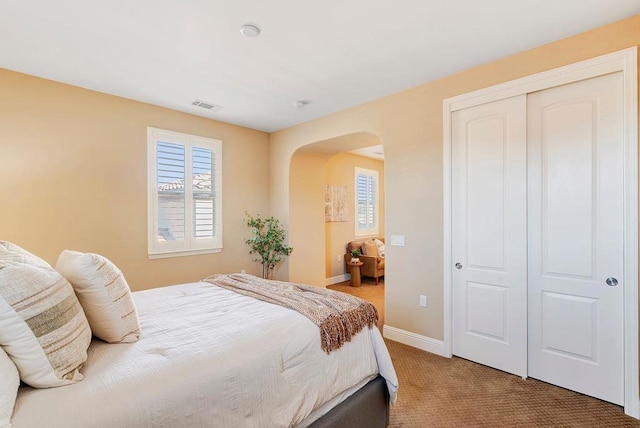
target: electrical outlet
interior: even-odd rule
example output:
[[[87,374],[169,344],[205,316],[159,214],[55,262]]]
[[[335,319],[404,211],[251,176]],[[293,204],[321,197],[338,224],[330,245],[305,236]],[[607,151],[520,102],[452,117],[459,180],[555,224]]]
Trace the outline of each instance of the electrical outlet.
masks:
[[[337,260],[338,262],[342,261],[342,255],[338,255],[337,258]]]
[[[240,273],[242,274],[246,274],[246,270],[244,269],[242,269]]]
[[[427,296],[425,295],[420,295],[420,303],[419,303],[421,307],[427,307]]]

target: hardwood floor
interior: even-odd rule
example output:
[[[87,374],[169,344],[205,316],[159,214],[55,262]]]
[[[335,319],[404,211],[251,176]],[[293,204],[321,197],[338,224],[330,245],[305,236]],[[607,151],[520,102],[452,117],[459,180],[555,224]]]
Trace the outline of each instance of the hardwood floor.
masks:
[[[371,302],[377,309],[379,316],[379,321],[378,325],[381,330],[384,323],[384,301],[385,291],[384,278],[381,278],[377,286],[374,279],[366,277],[362,277],[362,287],[351,287],[348,281],[328,286],[327,288],[347,293]]]

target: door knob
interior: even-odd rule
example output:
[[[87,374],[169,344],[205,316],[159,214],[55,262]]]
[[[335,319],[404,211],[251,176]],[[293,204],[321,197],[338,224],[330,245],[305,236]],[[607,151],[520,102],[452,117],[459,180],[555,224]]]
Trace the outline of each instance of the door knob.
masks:
[[[459,262],[458,261],[455,265],[456,269],[461,269],[463,267],[461,263]]]
[[[609,286],[614,287],[618,285],[618,281],[617,279],[613,277],[610,277],[606,279],[606,284]]]

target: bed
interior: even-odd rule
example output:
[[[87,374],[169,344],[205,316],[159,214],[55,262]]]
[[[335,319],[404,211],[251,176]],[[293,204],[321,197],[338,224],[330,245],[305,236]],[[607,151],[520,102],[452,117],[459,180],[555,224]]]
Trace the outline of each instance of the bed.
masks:
[[[13,428],[37,427],[260,427],[387,426],[389,401],[396,400],[397,377],[378,328],[364,329],[339,349],[328,354],[321,350],[318,327],[297,312],[230,291],[205,282],[196,282],[132,293],[139,315],[141,335],[139,342],[110,344],[94,339],[89,348],[83,382],[58,388],[42,389],[20,386],[12,420]]]

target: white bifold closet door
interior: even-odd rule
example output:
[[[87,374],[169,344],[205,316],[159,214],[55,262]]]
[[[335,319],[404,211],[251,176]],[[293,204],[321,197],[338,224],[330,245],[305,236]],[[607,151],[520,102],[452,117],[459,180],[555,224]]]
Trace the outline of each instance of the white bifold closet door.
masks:
[[[452,295],[453,305],[453,354],[524,377],[527,372],[527,271],[526,180],[527,176],[526,141],[526,96],[523,95],[453,112],[452,121],[452,245],[454,262]]]
[[[528,376],[622,405],[624,397],[623,322],[623,193],[624,189],[623,116],[623,74],[619,72],[534,93],[528,96],[528,245],[529,351]]]

